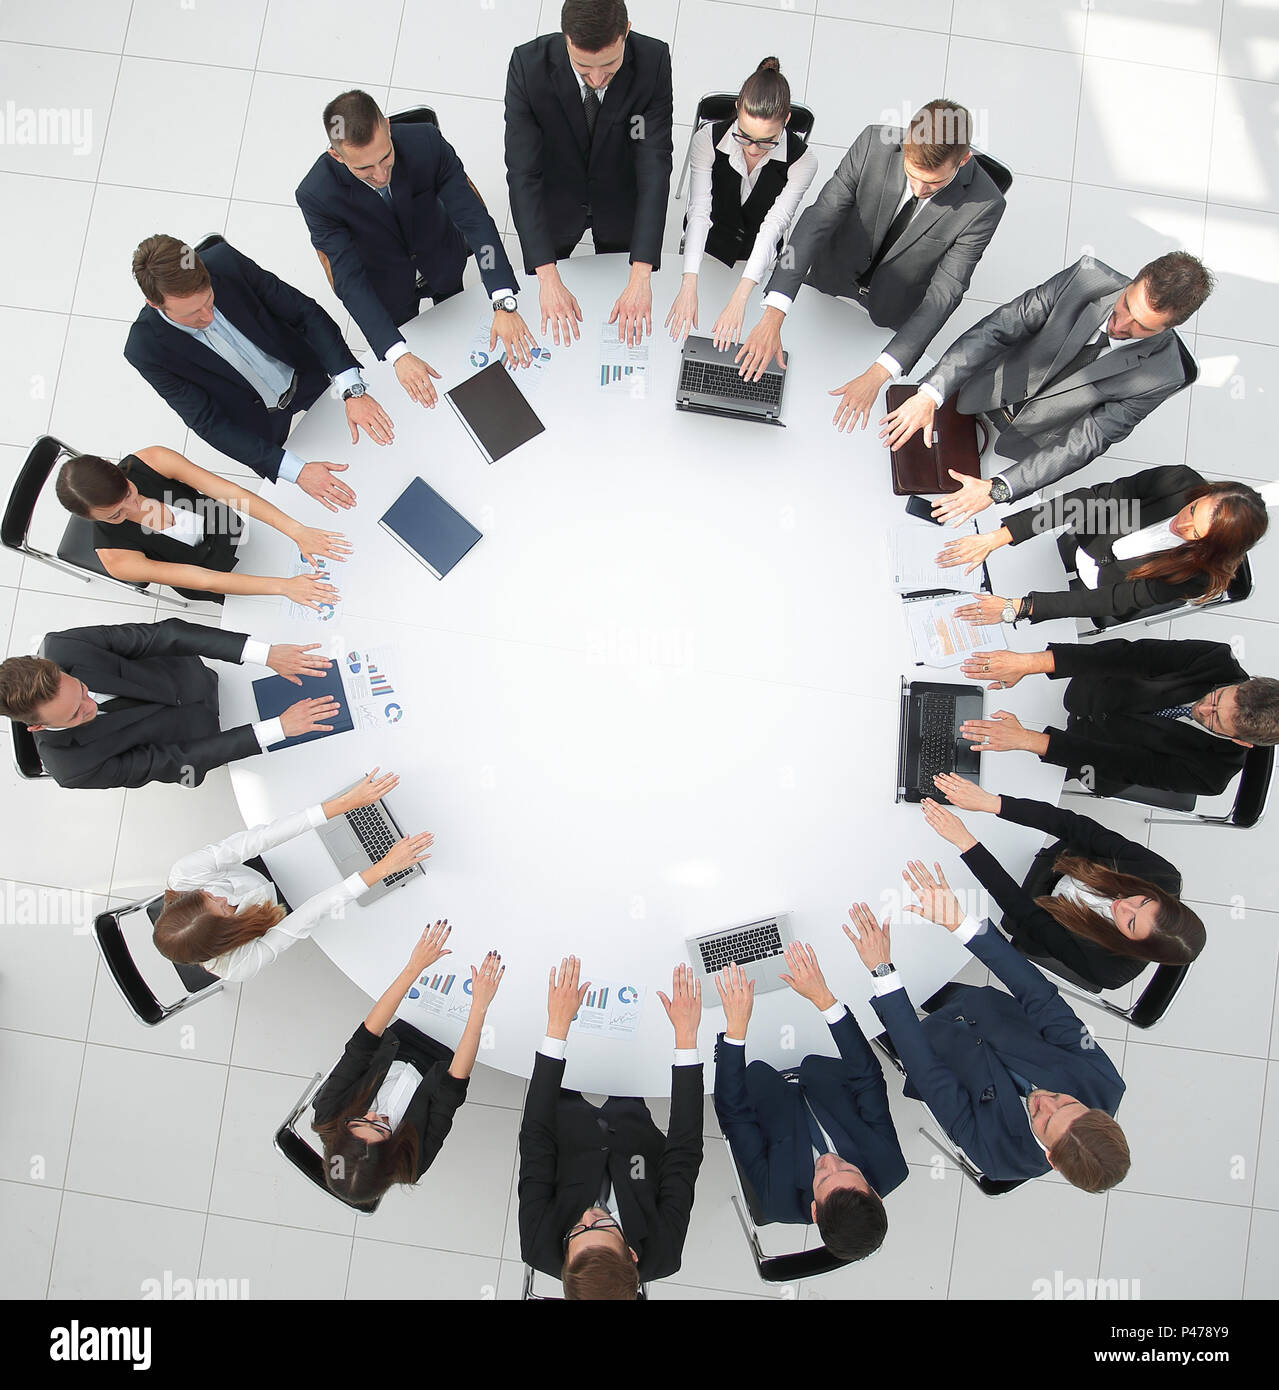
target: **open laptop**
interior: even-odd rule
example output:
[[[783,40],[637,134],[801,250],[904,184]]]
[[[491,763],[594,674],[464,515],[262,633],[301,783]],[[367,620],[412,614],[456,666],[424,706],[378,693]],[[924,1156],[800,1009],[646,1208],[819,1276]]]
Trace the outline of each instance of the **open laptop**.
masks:
[[[749,381],[739,374],[740,365],[734,361],[740,345],[734,345],[722,350],[716,349],[711,339],[690,335],[684,343],[679,382],[676,395],[676,408],[781,426],[780,409],[786,373],[772,359],[759,381]]]
[[[393,845],[406,836],[383,799],[330,819],[319,827],[317,833],[336,864],[343,878],[364,870],[382,858]],[[418,863],[388,876],[375,884],[355,902],[361,906],[369,904],[424,872],[422,864]],[[358,783],[354,783],[333,795],[342,796]]]
[[[686,939],[690,962],[701,983],[706,998],[713,1001],[718,999],[712,977],[730,963],[737,963],[754,982],[756,994],[784,987],[779,977],[785,969],[783,948],[794,940],[788,913],[784,912],[731,928],[702,933]]]
[[[901,695],[896,800],[917,803],[928,797],[948,805],[948,799],[933,785],[934,774],[949,773],[976,778],[980,770],[980,753],[959,734],[964,721],[984,718],[984,698],[980,687],[930,682],[909,682],[901,680]]]

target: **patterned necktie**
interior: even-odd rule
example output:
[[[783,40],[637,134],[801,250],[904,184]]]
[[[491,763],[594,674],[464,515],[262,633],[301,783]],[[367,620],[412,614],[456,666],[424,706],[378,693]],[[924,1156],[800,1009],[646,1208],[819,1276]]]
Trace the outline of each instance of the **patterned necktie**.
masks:
[[[1191,717],[1193,705],[1178,705],[1161,709],[1154,712],[1156,716],[1172,720]]]
[[[383,201],[390,205],[392,201],[389,184],[378,188],[376,190]]]
[[[597,123],[601,105],[600,97],[595,89],[588,85],[584,85],[583,92],[583,109],[586,123],[588,138],[588,144],[593,140],[593,136]]]
[[[1109,340],[1104,333],[1088,343],[1066,364],[1039,388],[1041,392],[1049,389],[1068,377],[1081,370],[1095,360],[1108,345]]]

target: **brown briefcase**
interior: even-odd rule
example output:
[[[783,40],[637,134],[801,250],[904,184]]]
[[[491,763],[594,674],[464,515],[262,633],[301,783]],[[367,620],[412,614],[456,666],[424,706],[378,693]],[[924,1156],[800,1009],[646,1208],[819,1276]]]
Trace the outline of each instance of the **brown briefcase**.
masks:
[[[973,416],[959,413],[953,395],[935,412],[933,427],[936,438],[931,448],[926,445],[923,430],[918,431],[898,449],[890,451],[894,495],[943,494],[957,492],[961,485],[949,476],[950,469],[972,478],[980,477],[980,455],[985,449],[987,434],[985,425]],[[890,413],[916,392],[917,386],[902,384],[888,387],[886,394],[886,410]],[[978,428],[982,434],[980,446],[978,442]]]

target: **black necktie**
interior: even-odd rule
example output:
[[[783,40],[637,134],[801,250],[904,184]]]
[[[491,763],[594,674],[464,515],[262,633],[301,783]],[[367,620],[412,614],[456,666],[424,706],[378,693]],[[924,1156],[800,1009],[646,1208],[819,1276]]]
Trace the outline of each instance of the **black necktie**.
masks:
[[[146,702],[132,697],[121,697],[117,696],[102,702],[98,706],[98,713],[109,713],[120,712],[134,708]]]
[[[831,1146],[823,1134],[816,1118],[806,1100],[803,1107],[812,1146],[820,1155],[831,1151]]]
[[[583,93],[583,107],[586,123],[588,139],[588,145],[593,139],[593,135],[597,124],[601,103],[598,92],[588,84],[584,84]]]
[[[907,199],[890,224],[883,239],[870,264],[859,278],[862,284],[867,284],[886,255],[906,229],[919,203],[919,199],[913,196]]]
[[[1082,369],[1095,360],[1108,345],[1109,339],[1104,333],[1084,346],[1062,369],[1057,372],[1039,388],[1039,393],[1048,390],[1066,378]]]
[[[611,1181],[608,1164],[608,1143],[609,1127],[607,1121],[601,1116],[597,1116],[597,1124],[603,1135],[606,1160],[597,1205],[602,1208],[607,1210],[607,1201],[611,1191]]]

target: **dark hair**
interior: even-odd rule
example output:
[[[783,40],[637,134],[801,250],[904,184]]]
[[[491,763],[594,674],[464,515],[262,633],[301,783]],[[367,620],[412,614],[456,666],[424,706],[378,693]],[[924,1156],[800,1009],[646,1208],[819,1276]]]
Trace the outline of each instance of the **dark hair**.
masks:
[[[1087,1192],[1101,1193],[1117,1185],[1128,1173],[1131,1161],[1129,1147],[1122,1130],[1112,1116],[1100,1109],[1090,1108],[1076,1118],[1051,1150],[1051,1164],[1072,1185]]]
[[[882,1200],[872,1191],[843,1187],[832,1192],[821,1202],[817,1204],[816,1223],[827,1249],[839,1259],[852,1262],[864,1258],[879,1248],[887,1234],[888,1222]]]
[[[775,57],[766,57],[741,87],[736,103],[739,116],[744,114],[758,120],[771,121],[787,119],[791,112],[791,95],[789,83],[781,73],[779,60]]]
[[[1246,679],[1237,688],[1237,710],[1234,736],[1246,742],[1263,746],[1279,744],[1279,680],[1268,677]]]
[[[1154,555],[1129,573],[1129,579],[1155,578],[1171,583],[1182,583],[1201,575],[1204,580],[1204,590],[1195,602],[1203,603],[1225,592],[1248,551],[1264,536],[1268,527],[1268,513],[1264,499],[1253,487],[1238,482],[1203,483],[1187,492],[1186,503],[1190,504],[1205,497],[1216,498],[1216,507],[1207,534],[1197,541],[1190,541]]]
[[[99,456],[83,454],[69,459],[60,470],[55,486],[56,499],[67,510],[78,517],[89,518],[93,509],[117,506],[128,494],[128,478],[120,466]]]
[[[626,33],[629,21],[625,0],[564,0],[560,17],[561,31],[574,47],[586,53],[598,53],[608,48]]]
[[[611,1300],[616,1301],[635,1300],[638,1292],[638,1275],[636,1265],[628,1248],[595,1247],[585,1249],[571,1261],[566,1257],[560,1274],[566,1300]]]
[[[1040,896],[1034,902],[1070,932],[1093,942],[1115,955],[1163,964],[1184,964],[1194,960],[1201,952],[1207,939],[1203,921],[1173,894],[1139,877],[1123,874],[1076,855],[1064,853],[1055,859],[1054,870],[1075,880],[1091,892],[1111,900],[1137,896],[1153,898],[1158,904],[1152,933],[1144,940],[1135,940],[1120,931],[1113,919],[1065,896]]]
[[[1170,327],[1180,325],[1197,310],[1212,292],[1215,284],[1214,276],[1200,260],[1183,250],[1166,254],[1146,264],[1134,279],[1144,283],[1146,295],[1152,308],[1160,314],[1171,314]]]
[[[331,100],[324,109],[323,118],[326,135],[333,146],[348,144],[359,149],[371,143],[379,131],[383,117],[380,109],[374,99],[362,90],[352,89]]]
[[[196,964],[213,959],[259,937],[285,917],[287,911],[277,903],[245,904],[230,918],[212,911],[203,890],[180,892],[166,889],[162,911],[154,923],[153,942],[160,954],[177,963]]]
[[[62,672],[54,662],[38,656],[15,656],[0,662],[0,714],[18,722],[28,724],[39,722],[38,708],[56,697],[61,684]]]
[[[914,163],[932,173],[950,163],[961,161],[969,151],[973,119],[967,109],[945,98],[929,101],[912,116],[904,140]]]
[[[411,1187],[416,1183],[419,1148],[418,1133],[412,1124],[399,1123],[389,1138],[372,1144],[350,1132],[347,1121],[366,1115],[379,1082],[376,1077],[335,1115],[324,1122],[313,1121],[311,1128],[320,1138],[323,1146],[325,1183],[330,1190],[347,1200],[362,1205],[371,1205],[396,1183]]]
[[[142,241],[135,250],[132,260],[132,273],[145,298],[152,304],[162,304],[167,296],[188,297],[207,289],[211,283],[207,269],[192,247],[169,235],[156,234]]]

